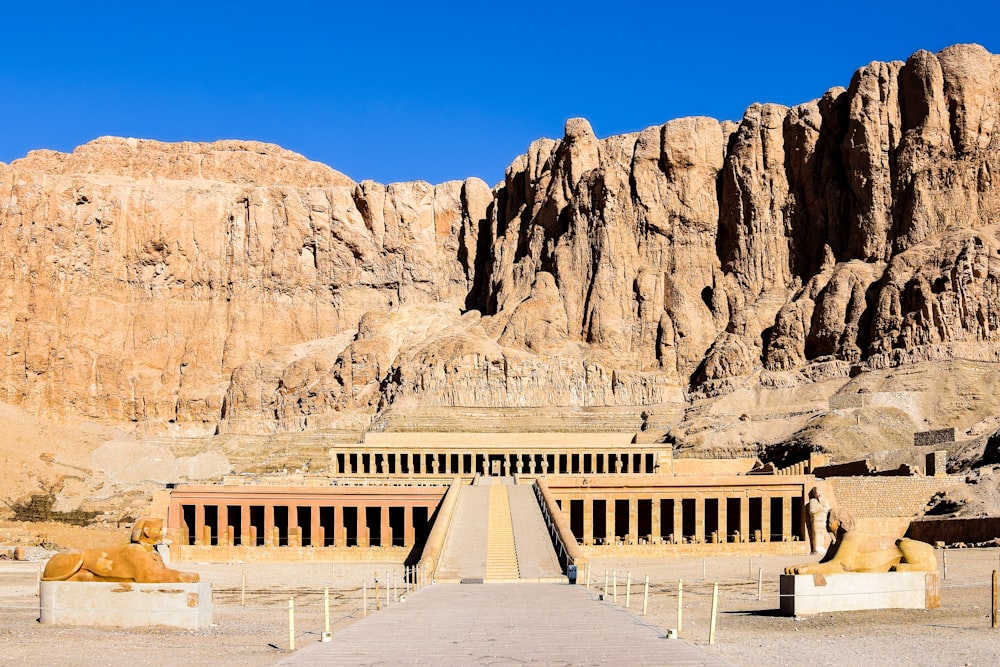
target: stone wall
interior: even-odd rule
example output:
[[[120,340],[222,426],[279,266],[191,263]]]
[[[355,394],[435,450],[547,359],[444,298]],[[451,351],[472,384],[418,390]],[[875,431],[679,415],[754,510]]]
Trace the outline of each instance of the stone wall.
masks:
[[[836,497],[835,506],[846,508],[858,521],[859,529],[897,537],[902,535],[910,521],[921,514],[934,494],[962,484],[961,478],[941,477],[899,477],[871,476],[867,477],[844,477],[827,479]]]
[[[910,538],[930,543],[941,541],[947,544],[984,542],[1000,538],[1000,517],[982,517],[974,518],[920,519],[911,523],[906,534]]]
[[[919,446],[940,445],[951,444],[955,442],[955,428],[947,428],[914,433],[914,445]]]

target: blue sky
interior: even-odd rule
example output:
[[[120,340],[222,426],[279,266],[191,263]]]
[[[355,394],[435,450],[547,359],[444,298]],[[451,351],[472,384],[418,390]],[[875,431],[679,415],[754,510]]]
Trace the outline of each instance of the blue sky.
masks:
[[[854,70],[873,60],[903,59],[919,48],[935,51],[955,42],[975,42],[1000,53],[1000,8],[989,2],[822,3],[692,2],[529,2],[513,0],[490,2],[256,2],[178,2],[7,2],[0,12],[4,35],[0,68],[0,161],[8,162],[38,147],[65,151],[103,134],[173,140],[253,139],[273,142],[330,165],[355,179],[440,181],[476,176],[498,183],[507,164],[536,137],[560,137],[566,117],[587,116],[599,137],[631,131],[690,114],[738,120],[746,106],[756,101],[795,104],[817,97],[832,85],[847,85]]]

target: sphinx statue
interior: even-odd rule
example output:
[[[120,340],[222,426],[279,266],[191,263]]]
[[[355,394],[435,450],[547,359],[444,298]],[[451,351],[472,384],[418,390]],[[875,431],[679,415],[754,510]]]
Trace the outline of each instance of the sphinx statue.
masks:
[[[153,547],[163,539],[163,520],[148,517],[139,519],[133,526],[130,543],[126,545],[86,549],[75,549],[59,552],[48,561],[41,577],[42,581],[110,582],[161,583],[193,583],[199,581],[199,574],[174,570],[165,566],[161,557]]]
[[[854,572],[881,573],[893,571],[900,572],[937,572],[937,562],[931,545],[907,538],[898,539],[893,546],[886,546],[884,538],[857,530],[852,516],[844,509],[838,508],[829,511],[827,519],[827,530],[834,535],[833,543],[819,562],[787,567],[784,573],[792,575],[834,574]]]

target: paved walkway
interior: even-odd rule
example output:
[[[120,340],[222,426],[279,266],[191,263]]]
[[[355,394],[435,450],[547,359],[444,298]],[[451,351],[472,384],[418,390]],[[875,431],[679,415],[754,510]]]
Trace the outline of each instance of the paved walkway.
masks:
[[[490,486],[462,486],[450,528],[448,532],[436,574],[436,580],[458,583],[461,579],[484,579],[486,571],[489,503]]]
[[[531,581],[553,581],[565,583],[566,579],[563,573],[531,485],[516,485],[509,488],[509,501],[517,553],[518,565],[521,579]]]
[[[514,583],[469,585],[438,584],[409,595],[406,601],[374,614],[335,633],[331,643],[310,643],[277,664],[291,666],[330,665],[380,666],[385,665],[632,665],[725,666],[724,662],[686,641],[664,639],[662,630],[609,603],[599,602],[584,587],[561,584]]]

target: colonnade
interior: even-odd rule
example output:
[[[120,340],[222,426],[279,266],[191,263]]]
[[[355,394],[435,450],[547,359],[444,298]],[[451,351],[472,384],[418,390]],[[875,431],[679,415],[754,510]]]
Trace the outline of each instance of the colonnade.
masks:
[[[667,492],[630,493],[621,491],[574,493],[564,489],[552,489],[563,513],[567,515],[574,535],[582,545],[635,544],[677,544],[775,542],[788,542],[806,539],[803,511],[804,497],[801,490],[773,493],[736,490],[711,494],[692,489],[685,493],[677,488]]]
[[[444,487],[354,488],[338,489],[300,489],[285,493],[265,487],[183,487],[172,493],[168,521],[171,537],[179,545],[266,547],[412,547],[426,538],[432,516],[444,493]]]
[[[573,451],[569,450],[513,452],[507,451],[434,450],[407,451],[391,450],[359,450],[356,446],[351,449],[330,449],[330,475],[453,475],[470,476],[479,474],[496,476],[518,474],[536,475],[557,474],[651,474],[658,471],[661,452],[648,450],[627,452],[621,451],[591,450]]]

